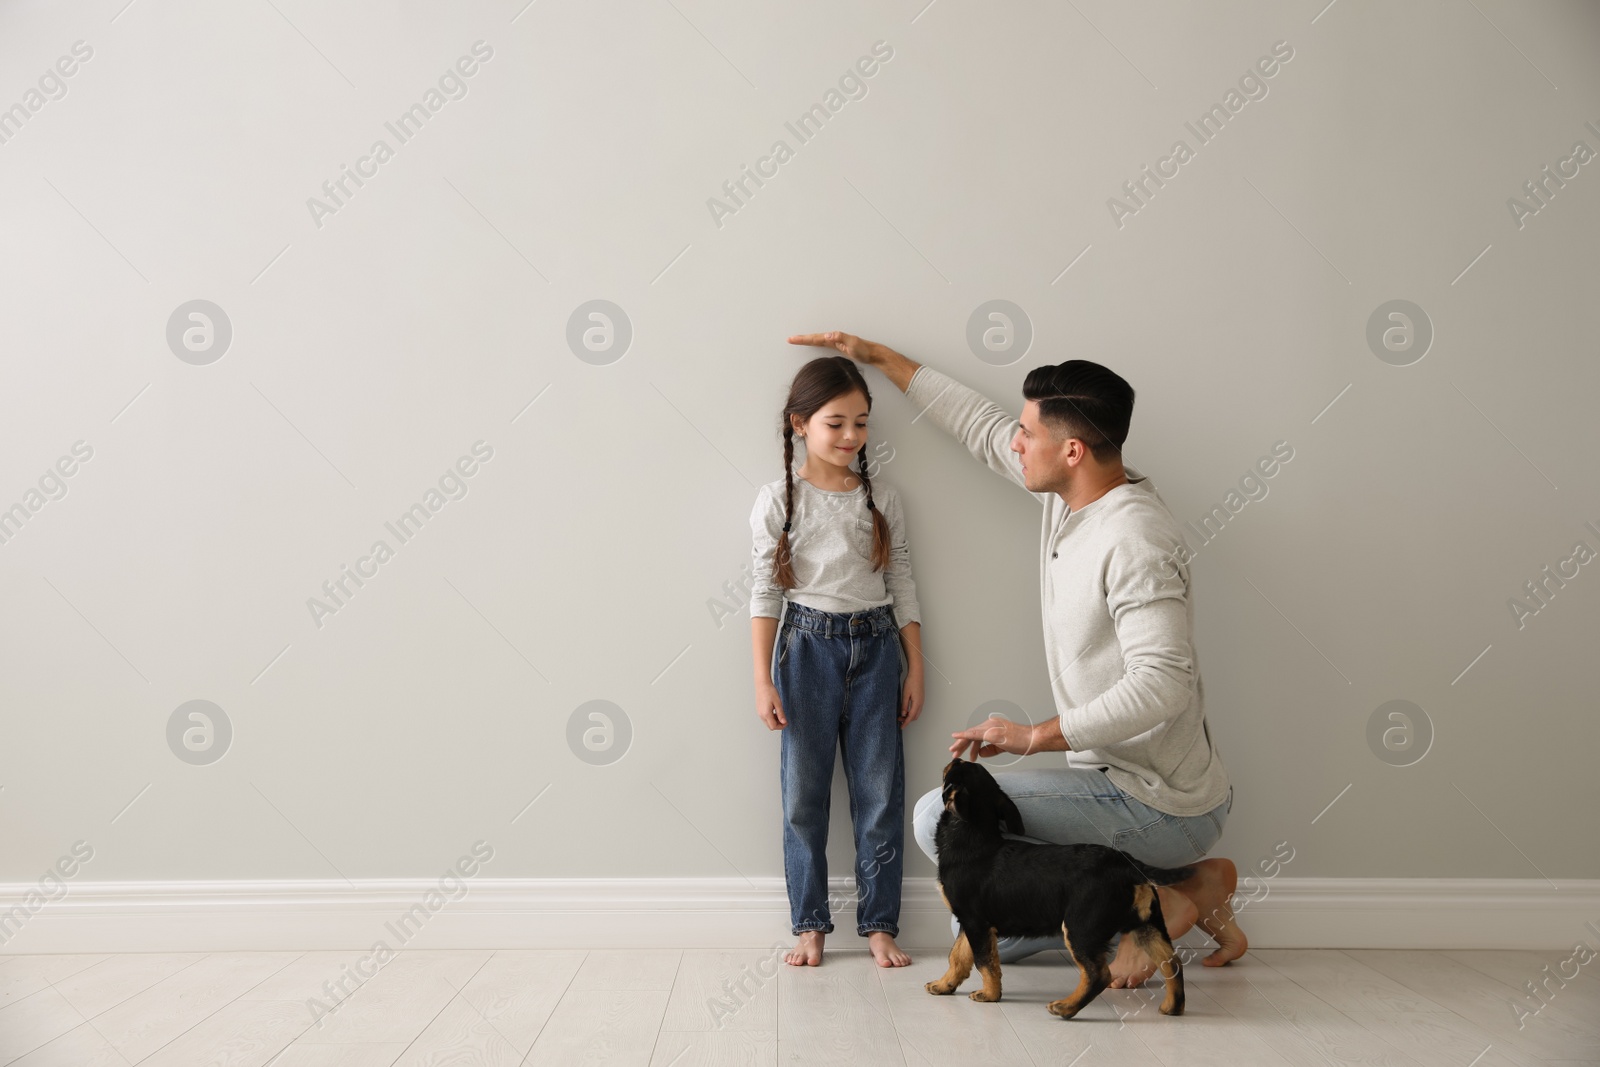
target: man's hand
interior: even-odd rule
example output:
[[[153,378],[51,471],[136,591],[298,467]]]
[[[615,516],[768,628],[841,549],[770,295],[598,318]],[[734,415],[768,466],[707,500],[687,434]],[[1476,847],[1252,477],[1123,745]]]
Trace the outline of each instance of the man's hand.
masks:
[[[854,335],[837,331],[831,331],[826,333],[800,334],[788,336],[788,343],[835,348],[853,360],[870,365],[877,363],[877,350],[889,351],[882,346]]]
[[[903,392],[908,389],[912,377],[921,365],[883,345],[838,330],[823,333],[789,335],[788,342],[792,344],[834,348],[857,362],[877,367]]]
[[[1035,725],[1010,721],[996,715],[975,727],[951,734],[956,740],[950,745],[950,752],[957,757],[970,747],[975,754],[967,758],[989,757],[1003,752],[1021,755],[1053,751],[1071,751],[1062,733],[1060,719],[1055,715],[1051,715]]]
[[[1025,755],[1037,750],[1033,741],[1033,727],[1026,723],[1016,723],[999,716],[992,716],[984,722],[973,728],[953,733],[952,737],[956,739],[950,746],[951,753],[959,758],[970,747],[973,752],[969,759],[994,756],[1002,752]]]

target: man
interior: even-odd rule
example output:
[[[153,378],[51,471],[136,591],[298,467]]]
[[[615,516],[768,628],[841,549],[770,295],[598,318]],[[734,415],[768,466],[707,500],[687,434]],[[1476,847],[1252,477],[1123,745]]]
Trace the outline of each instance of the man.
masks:
[[[1023,386],[1025,404],[1019,420],[974,390],[887,347],[841,332],[790,336],[789,343],[828,347],[882,371],[928,419],[951,434],[988,467],[1029,492],[1043,507],[1040,578],[1046,656],[1057,714],[1033,726],[995,716],[974,728],[953,733],[952,754],[971,749],[975,757],[1053,751],[1067,752],[1066,766],[1016,769],[996,774],[1035,841],[1110,844],[1149,864],[1198,868],[1191,880],[1157,889],[1169,936],[1175,939],[1198,923],[1219,945],[1202,963],[1221,966],[1245,953],[1248,944],[1229,907],[1238,876],[1231,860],[1201,858],[1221,833],[1232,799],[1231,785],[1205,720],[1201,680],[1191,639],[1193,612],[1184,544],[1178,525],[1147,478],[1121,460],[1135,399],[1132,386],[1107,368],[1081,359],[1031,370]],[[1114,988],[1136,987],[1154,973],[1154,963],[1129,939],[1122,939],[1111,967]],[[913,824],[920,847],[935,861],[934,830],[942,809],[937,788],[918,801]],[[1056,938],[1003,938],[998,945],[1004,963],[1062,943]]]

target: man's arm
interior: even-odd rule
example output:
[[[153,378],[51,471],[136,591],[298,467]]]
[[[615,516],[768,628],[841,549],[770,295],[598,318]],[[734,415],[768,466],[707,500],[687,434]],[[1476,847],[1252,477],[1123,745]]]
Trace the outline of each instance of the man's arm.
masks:
[[[1020,421],[983,395],[930,367],[926,367],[883,345],[837,331],[790,336],[789,343],[835,348],[852,359],[878,368],[935,423],[967,447],[973,456],[1014,484],[1027,489],[1019,457],[1010,446],[1022,427]],[[1051,494],[1031,493],[1038,501],[1045,502]]]
[[[877,358],[870,364],[878,367],[903,394],[908,391],[911,381],[921,364],[889,348],[869,341],[876,351]]]
[[[922,365],[881,344],[838,331],[832,331],[827,333],[792,335],[788,339],[789,343],[835,348],[855,361],[877,367],[904,393],[908,390],[912,378]]]
[[[1106,601],[1125,666],[1124,676],[1105,691],[1077,707],[1062,710],[1054,726],[1074,749],[1084,751],[1127,740],[1174,720],[1188,708],[1193,695],[1193,658],[1187,607],[1187,588],[1182,576],[1170,574],[1161,564],[1170,549],[1143,539],[1125,538],[1114,546],[1105,568]]]
[[[1062,733],[1060,715],[1053,715],[1043,721],[1032,726],[1029,747],[1029,752],[1058,751],[1071,751],[1070,747]]]
[[[1184,577],[1162,567],[1171,547],[1142,537],[1125,537],[1114,546],[1105,566],[1106,602],[1125,668],[1123,676],[1103,692],[1077,707],[1061,708],[1057,714],[1031,726],[993,717],[978,726],[952,733],[951,753],[958,754],[977,741],[979,756],[991,756],[999,752],[1022,754],[1052,751],[1087,751],[1122,742],[1175,720],[1191,705],[1194,666],[1187,605],[1188,590]]]

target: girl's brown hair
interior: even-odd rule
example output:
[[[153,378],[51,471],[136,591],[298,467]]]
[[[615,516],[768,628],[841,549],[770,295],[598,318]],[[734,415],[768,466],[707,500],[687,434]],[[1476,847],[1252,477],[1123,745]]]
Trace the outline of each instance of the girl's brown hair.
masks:
[[[873,402],[866,381],[852,360],[842,355],[820,357],[807,362],[795,376],[782,414],[785,474],[785,528],[778,538],[773,565],[773,578],[781,589],[795,588],[797,581],[793,571],[789,535],[794,508],[794,432],[792,415],[806,422],[830,400],[859,391],[866,399],[869,413]],[[864,444],[857,454],[858,466],[851,469],[860,476],[866,492],[866,502],[874,527],[872,561],[874,571],[886,568],[890,557],[890,534],[887,522],[875,505]]]

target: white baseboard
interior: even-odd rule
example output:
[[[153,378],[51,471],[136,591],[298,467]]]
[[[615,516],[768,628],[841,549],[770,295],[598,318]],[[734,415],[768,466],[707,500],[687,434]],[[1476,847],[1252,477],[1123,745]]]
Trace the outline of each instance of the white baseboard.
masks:
[[[174,882],[66,882],[64,895],[42,902],[36,884],[0,884],[0,954],[119,952],[368,949],[381,939],[391,948],[703,947],[720,948],[769,947],[791,939],[784,879],[494,879],[466,878],[464,895],[448,901],[434,879]],[[1280,878],[1256,885],[1254,902],[1236,898],[1239,919],[1254,947],[1571,949],[1579,938],[1593,938],[1584,923],[1600,921],[1600,880]],[[911,948],[942,948],[950,942],[949,916],[931,878],[908,878],[903,885],[900,941]],[[835,942],[854,944],[854,886],[844,879],[833,883]],[[1196,929],[1181,941],[1198,947],[1210,941]],[[400,924],[409,909],[414,922]]]

